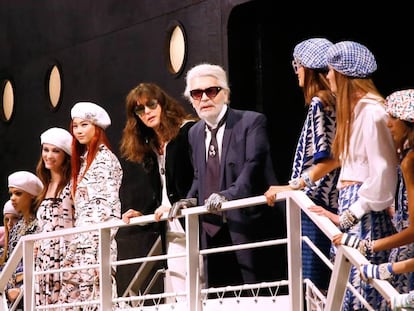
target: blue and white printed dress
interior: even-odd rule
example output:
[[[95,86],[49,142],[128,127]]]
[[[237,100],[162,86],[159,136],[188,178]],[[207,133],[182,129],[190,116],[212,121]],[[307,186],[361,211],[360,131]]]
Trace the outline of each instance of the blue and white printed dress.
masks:
[[[335,116],[335,111],[331,110],[325,110],[320,98],[313,97],[309,106],[307,116],[300,135],[296,149],[293,165],[291,179],[300,177],[303,172],[309,169],[320,161],[331,157],[331,146],[334,138],[336,125]],[[336,214],[338,203],[338,192],[336,188],[340,169],[336,169],[316,182],[314,187],[305,187],[303,190],[312,201],[317,205],[319,205]],[[330,276],[330,270],[310,248],[307,244],[303,243],[302,249],[303,271],[303,277],[311,280],[319,289],[327,289]],[[302,235],[306,236],[329,258],[331,242],[309,218],[306,214],[302,212]]]

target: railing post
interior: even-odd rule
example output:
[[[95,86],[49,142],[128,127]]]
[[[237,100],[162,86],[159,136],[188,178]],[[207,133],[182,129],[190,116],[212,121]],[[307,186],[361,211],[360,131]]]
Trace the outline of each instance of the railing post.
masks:
[[[112,289],[113,287],[111,273],[111,258],[110,254],[111,242],[110,235],[111,237],[111,229],[107,228],[99,229],[99,243],[101,251],[98,254],[100,263],[99,276],[99,280],[100,300],[101,306],[100,310],[112,310]]]
[[[187,271],[186,287],[188,310],[191,311],[202,311],[201,295],[201,291],[199,279],[200,272],[199,259],[200,258],[199,251],[199,227],[198,214],[191,214],[185,216],[186,222],[186,233]]]
[[[23,240],[22,238],[23,244],[23,264],[24,268],[23,271],[23,287],[20,289],[24,291],[23,299],[24,305],[24,310],[34,310],[35,305],[34,298],[35,293],[34,292],[34,278],[33,274],[34,268],[34,240]],[[29,269],[25,267],[30,267]]]
[[[288,241],[287,245],[288,259],[288,269],[289,291],[291,311],[303,311],[303,293],[302,270],[302,261],[301,216],[301,208],[291,197],[287,197],[286,202],[286,207],[287,237]]]
[[[349,277],[350,270],[352,265],[344,255],[343,247],[339,247],[336,253],[335,258],[335,262],[334,267],[332,273],[328,291],[327,300],[325,307],[325,310],[334,311],[341,309],[342,303]]]

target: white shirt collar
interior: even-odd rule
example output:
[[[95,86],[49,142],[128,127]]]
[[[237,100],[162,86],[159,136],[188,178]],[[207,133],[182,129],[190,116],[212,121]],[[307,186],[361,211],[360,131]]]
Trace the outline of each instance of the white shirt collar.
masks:
[[[207,125],[211,128],[216,128],[218,124],[221,119],[225,114],[226,113],[228,108],[227,105],[224,105],[223,108],[214,122],[215,123],[211,123],[206,120],[205,121]]]

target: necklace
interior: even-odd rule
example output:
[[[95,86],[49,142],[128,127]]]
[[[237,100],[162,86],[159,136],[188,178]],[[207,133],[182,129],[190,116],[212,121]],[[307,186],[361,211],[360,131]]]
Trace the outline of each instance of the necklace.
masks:
[[[19,236],[22,236],[27,234],[27,232],[33,231],[33,226],[34,228],[35,224],[36,217],[32,215],[28,220],[24,219],[21,220],[21,224],[19,229],[18,232]]]
[[[160,170],[160,174],[163,175],[165,174],[165,158],[164,154],[159,154],[158,158]]]
[[[164,175],[165,173],[165,155],[166,143],[164,141],[160,146],[158,151],[157,149],[158,157],[157,155],[158,159],[159,171],[161,175]]]

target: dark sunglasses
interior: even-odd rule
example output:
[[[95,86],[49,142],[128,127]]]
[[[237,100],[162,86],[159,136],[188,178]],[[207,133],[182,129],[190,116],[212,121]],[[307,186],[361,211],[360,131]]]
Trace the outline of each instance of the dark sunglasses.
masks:
[[[140,104],[136,105],[134,109],[134,113],[138,116],[142,116],[145,112],[145,107],[147,107],[152,110],[156,109],[158,105],[158,101],[155,99],[151,99],[153,100],[149,100],[145,105]]]
[[[296,74],[297,74],[300,67],[302,67],[302,65],[300,61],[298,59],[294,59],[292,62],[292,66],[295,73]]]
[[[210,87],[206,89],[199,89],[191,90],[190,93],[191,97],[195,100],[201,100],[204,92],[209,99],[214,99],[217,95],[222,89],[223,88],[219,87],[215,86],[216,87]]]

